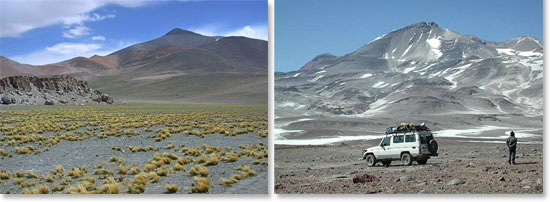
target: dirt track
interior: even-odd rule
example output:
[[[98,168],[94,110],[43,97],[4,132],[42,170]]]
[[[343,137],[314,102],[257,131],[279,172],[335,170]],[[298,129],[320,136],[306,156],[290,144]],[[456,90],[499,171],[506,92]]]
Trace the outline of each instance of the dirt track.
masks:
[[[411,166],[402,166],[401,162],[395,161],[387,168],[378,163],[376,167],[367,167],[365,161],[361,159],[361,153],[364,148],[373,146],[378,144],[379,140],[369,141],[358,144],[338,144],[330,146],[291,146],[275,145],[275,193],[279,194],[294,193],[338,194],[345,193],[381,193],[385,194],[406,193],[410,194],[423,193],[429,194],[436,193],[454,194],[477,193],[481,194],[490,193],[506,194],[519,193],[543,194],[543,144],[519,144],[517,152],[516,165],[507,165],[507,158],[508,151],[504,144],[479,143],[466,143],[459,140],[439,138],[439,156],[428,160],[427,165],[419,165],[415,163]],[[372,175],[380,180],[367,183],[353,183],[352,179],[356,176],[365,174]],[[449,184],[454,178],[463,180],[464,184],[453,185]]]

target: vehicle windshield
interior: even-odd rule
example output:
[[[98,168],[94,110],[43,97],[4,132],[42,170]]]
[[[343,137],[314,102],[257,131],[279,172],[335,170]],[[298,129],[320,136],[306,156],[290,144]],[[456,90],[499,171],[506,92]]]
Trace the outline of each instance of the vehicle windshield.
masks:
[[[385,137],[382,141],[380,145],[381,146],[389,146],[390,145],[390,141],[391,137]]]

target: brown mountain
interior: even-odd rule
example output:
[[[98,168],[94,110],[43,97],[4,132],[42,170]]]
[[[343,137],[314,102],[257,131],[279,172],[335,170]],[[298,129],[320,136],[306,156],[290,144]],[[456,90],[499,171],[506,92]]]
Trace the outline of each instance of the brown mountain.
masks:
[[[130,100],[165,101],[179,101],[217,103],[267,103],[267,41],[241,37],[230,37],[206,36],[180,29],[174,29],[159,38],[133,45],[112,53],[106,56],[78,57],[52,64],[36,66],[21,64],[1,56],[0,77],[19,75],[57,75],[68,74],[88,81],[92,87],[99,89],[115,97]]]

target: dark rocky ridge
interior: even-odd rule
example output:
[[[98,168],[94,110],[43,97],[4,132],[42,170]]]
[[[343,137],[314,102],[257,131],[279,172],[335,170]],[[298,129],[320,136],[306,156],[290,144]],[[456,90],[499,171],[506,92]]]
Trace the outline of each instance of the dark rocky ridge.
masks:
[[[94,90],[88,87],[88,82],[84,81],[68,76],[55,76],[49,77],[27,76],[13,76],[9,77],[0,78],[0,104],[18,104],[39,105],[44,104],[48,105],[59,104],[72,104],[76,105],[95,104],[111,104],[115,101],[112,97],[97,90]]]

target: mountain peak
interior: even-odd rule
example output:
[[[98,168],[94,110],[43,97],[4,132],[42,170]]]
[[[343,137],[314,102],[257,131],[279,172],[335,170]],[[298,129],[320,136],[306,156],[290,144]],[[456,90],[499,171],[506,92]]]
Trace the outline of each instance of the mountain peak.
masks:
[[[428,29],[439,28],[439,25],[437,23],[433,22],[421,22],[417,23],[404,27],[398,30],[420,29]]]
[[[173,35],[192,34],[194,34],[198,35],[197,33],[190,31],[178,28],[175,28],[173,29],[164,35],[164,36]]]
[[[439,27],[439,25],[437,23],[433,22],[420,22],[412,25],[415,26],[428,26],[435,27]]]

